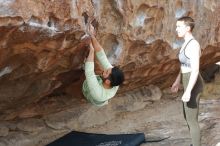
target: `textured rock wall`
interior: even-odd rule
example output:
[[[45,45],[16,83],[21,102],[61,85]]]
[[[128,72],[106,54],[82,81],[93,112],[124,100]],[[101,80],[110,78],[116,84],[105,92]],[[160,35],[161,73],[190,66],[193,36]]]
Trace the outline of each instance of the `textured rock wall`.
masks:
[[[203,68],[220,60],[220,0],[193,0],[191,1],[179,0],[172,1],[164,0],[157,1],[153,0],[72,0],[1,0],[0,3],[0,109],[0,119],[10,119],[36,116],[64,110],[71,106],[79,106],[83,98],[80,93],[83,76],[83,71],[82,69],[83,61],[88,51],[87,48],[88,40],[84,39],[85,32],[86,28],[85,24],[86,20],[92,20],[97,29],[97,38],[103,46],[110,60],[113,64],[121,67],[125,73],[126,79],[124,85],[119,89],[121,94],[133,89],[152,84],[160,86],[161,88],[169,86],[178,71],[178,62],[176,58],[176,53],[182,42],[175,34],[175,26],[176,18],[186,15],[191,16],[196,20],[195,36],[201,44],[203,51],[201,62]]]

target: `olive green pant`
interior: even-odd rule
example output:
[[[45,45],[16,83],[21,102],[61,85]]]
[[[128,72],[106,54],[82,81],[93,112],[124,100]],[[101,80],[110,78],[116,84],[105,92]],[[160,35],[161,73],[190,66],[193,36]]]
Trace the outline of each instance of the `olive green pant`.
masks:
[[[191,93],[190,101],[188,102],[183,102],[183,111],[184,117],[187,123],[190,133],[192,140],[192,142],[193,146],[201,146],[201,140],[200,129],[198,121],[199,107],[200,96],[203,89],[203,81],[201,75],[199,75],[196,83]],[[182,75],[182,82],[184,87],[184,91],[185,91],[189,81],[190,75],[190,73],[185,73],[183,74]]]

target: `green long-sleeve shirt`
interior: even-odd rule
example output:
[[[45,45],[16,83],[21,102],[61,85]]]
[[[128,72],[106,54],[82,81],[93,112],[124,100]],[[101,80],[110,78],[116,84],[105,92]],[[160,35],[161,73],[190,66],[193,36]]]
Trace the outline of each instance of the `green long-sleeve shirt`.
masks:
[[[94,67],[94,62],[86,62],[85,65],[85,72],[86,80],[84,81],[82,91],[84,95],[87,99],[89,101],[94,105],[98,106],[102,106],[108,103],[108,100],[115,96],[116,93],[119,87],[120,86],[115,86],[110,89],[108,89],[104,88],[102,84],[103,82],[100,76],[96,75],[95,76]],[[111,68],[113,67],[108,60],[106,55],[105,54],[104,50],[102,50],[96,53],[97,58],[105,70],[106,69]]]

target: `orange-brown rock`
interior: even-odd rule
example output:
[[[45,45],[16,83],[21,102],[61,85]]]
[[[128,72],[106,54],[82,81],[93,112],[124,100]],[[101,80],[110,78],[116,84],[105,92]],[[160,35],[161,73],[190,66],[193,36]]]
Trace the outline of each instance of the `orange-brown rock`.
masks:
[[[79,106],[86,103],[81,95],[81,83],[83,79],[83,72],[82,68],[84,59],[88,51],[87,47],[89,40],[84,37],[86,33],[86,22],[93,20],[93,24],[97,29],[97,38],[103,46],[112,64],[120,66],[125,73],[126,80],[119,92],[122,94],[133,89],[152,84],[160,86],[161,88],[169,86],[174,79],[179,65],[176,56],[177,50],[183,42],[175,36],[175,26],[176,18],[186,15],[194,17],[197,25],[193,33],[200,43],[203,50],[203,55],[201,59],[201,66],[203,68],[220,60],[220,1],[212,0],[195,0],[189,1],[177,0],[173,1],[137,0],[94,0],[90,1],[84,0],[25,0],[0,0],[0,114],[0,119],[4,120],[18,118],[37,116],[47,114],[65,109],[71,106]]]

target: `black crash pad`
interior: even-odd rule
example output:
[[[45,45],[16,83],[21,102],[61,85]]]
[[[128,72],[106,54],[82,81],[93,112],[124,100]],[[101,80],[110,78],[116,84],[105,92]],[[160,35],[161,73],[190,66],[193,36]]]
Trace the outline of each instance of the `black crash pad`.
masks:
[[[86,133],[73,131],[69,133],[51,143],[46,146],[139,146],[140,144],[145,142],[145,136],[143,133],[129,134],[116,134],[110,135],[104,134],[100,134]]]

